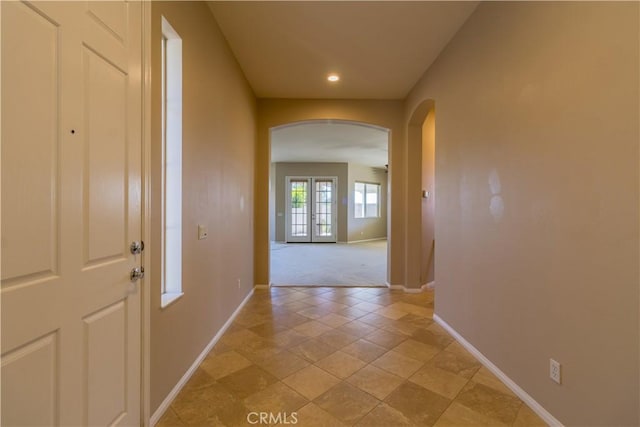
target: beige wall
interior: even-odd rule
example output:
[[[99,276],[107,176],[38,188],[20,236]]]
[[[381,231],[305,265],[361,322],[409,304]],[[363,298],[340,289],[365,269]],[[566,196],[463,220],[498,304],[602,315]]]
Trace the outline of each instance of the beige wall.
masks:
[[[152,208],[152,238],[155,243],[151,248],[152,281],[151,324],[151,411],[155,410],[253,287],[253,174],[255,150],[255,99],[205,2],[153,2],[152,7],[152,162],[153,179]],[[183,48],[183,297],[165,309],[160,309],[160,188],[161,106],[160,89],[160,61],[161,15],[165,16],[182,38]],[[206,224],[209,229],[209,239],[197,241],[197,224]]]
[[[402,218],[405,212],[404,199],[403,174],[406,150],[404,150],[403,101],[347,100],[263,99],[258,101],[258,117],[256,154],[255,201],[257,208],[255,214],[255,284],[269,284],[269,235],[268,188],[270,164],[270,129],[279,126],[295,122],[319,119],[330,119],[354,121],[371,124],[390,129],[389,170],[389,183],[391,190],[390,208],[389,265],[389,283],[404,285],[404,243],[405,223]]]
[[[285,241],[286,203],[286,177],[337,177],[337,240],[344,243],[347,239],[347,215],[348,211],[346,202],[348,174],[347,169],[347,163],[296,163],[279,162],[275,163],[275,185],[275,207],[271,214],[275,219],[275,240],[280,242]]]
[[[348,197],[348,242],[364,240],[387,238],[387,210],[388,188],[387,183],[388,173],[383,169],[381,169],[354,163],[349,163],[348,168],[349,181],[347,191]],[[380,217],[376,218],[355,218],[354,213],[354,195],[356,181],[361,182],[380,184]]]
[[[639,263],[638,238],[639,174],[639,3],[516,3],[482,3],[413,90],[406,103],[406,121],[424,100],[434,100],[437,111],[436,160],[436,314],[440,316],[565,425],[639,425]],[[563,385],[557,385],[548,378],[550,356],[563,364]]]
[[[421,205],[421,233],[422,237],[421,248],[421,261],[420,265],[421,271],[421,284],[427,284],[434,281],[435,229],[435,168],[435,109],[431,109],[428,113],[422,125],[421,145],[422,175],[422,186],[421,190],[429,193],[428,197],[422,196]]]

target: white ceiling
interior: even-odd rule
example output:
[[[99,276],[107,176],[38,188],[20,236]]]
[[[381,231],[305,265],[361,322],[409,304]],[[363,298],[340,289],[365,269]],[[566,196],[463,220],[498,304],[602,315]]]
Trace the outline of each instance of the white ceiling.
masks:
[[[381,168],[388,164],[388,131],[379,128],[346,122],[324,120],[291,125],[274,129],[271,135],[272,162],[351,162]]]
[[[479,2],[472,1],[208,1],[209,6],[257,97],[262,98],[403,99],[474,10]],[[346,123],[325,121],[292,125],[272,131],[272,162],[355,162],[375,167],[387,165],[387,132],[379,129]],[[332,72],[340,74],[342,80],[334,85],[327,82],[326,76]]]
[[[452,1],[209,1],[208,4],[257,97],[264,98],[398,99],[403,99],[474,10],[478,2]],[[325,78],[330,71],[341,74],[341,81],[335,84],[328,83]]]

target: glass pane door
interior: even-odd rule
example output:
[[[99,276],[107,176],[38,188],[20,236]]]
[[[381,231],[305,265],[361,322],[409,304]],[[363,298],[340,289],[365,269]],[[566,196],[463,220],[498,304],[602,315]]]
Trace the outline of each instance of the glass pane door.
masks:
[[[327,240],[330,241],[335,241],[334,234],[334,214],[333,210],[334,200],[334,183],[333,179],[314,179],[315,194],[314,195],[314,211],[312,215],[314,226],[314,230],[313,241],[320,241]]]

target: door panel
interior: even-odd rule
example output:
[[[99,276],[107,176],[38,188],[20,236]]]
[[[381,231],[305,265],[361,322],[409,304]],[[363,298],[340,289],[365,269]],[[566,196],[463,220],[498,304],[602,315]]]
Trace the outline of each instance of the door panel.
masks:
[[[10,352],[2,357],[2,418],[9,421],[6,425],[52,426],[57,424],[57,411],[58,367],[56,358],[57,348],[57,333],[52,333],[31,342]],[[19,384],[19,387],[5,388],[4,384]],[[19,420],[20,424],[15,423]]]
[[[312,177],[286,177],[286,242],[337,242],[336,223],[336,216],[337,178],[333,177],[328,178]]]
[[[312,220],[313,232],[312,241],[317,242],[336,242],[335,221],[335,214],[334,210],[336,197],[335,188],[335,179],[331,178],[313,178],[314,190],[314,209],[312,215]]]
[[[141,4],[116,1],[112,2],[2,2],[2,197],[2,403],[2,425],[139,425],[140,419],[140,284],[130,282],[129,271],[140,264],[140,256],[129,253],[129,242],[141,239]]]
[[[23,3],[11,3],[2,8],[2,34],[11,34],[14,40],[8,44],[3,36],[2,55],[11,59],[15,66],[2,66],[2,112],[3,116],[2,173],[2,205],[12,207],[2,211],[2,288],[53,278],[58,270],[57,257],[59,219],[58,212],[58,196],[59,106],[58,102],[59,86],[58,68],[59,64],[59,31],[55,23]],[[4,136],[12,137],[10,143]]]

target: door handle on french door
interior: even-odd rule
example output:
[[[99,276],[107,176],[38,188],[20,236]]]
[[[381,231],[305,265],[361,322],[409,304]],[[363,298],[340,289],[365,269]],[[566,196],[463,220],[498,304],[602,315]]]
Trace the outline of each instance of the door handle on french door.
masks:
[[[130,281],[134,282],[144,277],[144,267],[140,266],[142,267],[136,267],[131,270],[130,277]]]

